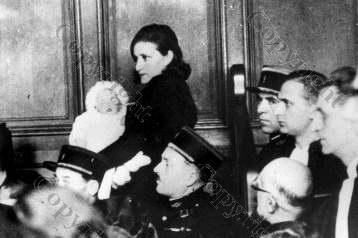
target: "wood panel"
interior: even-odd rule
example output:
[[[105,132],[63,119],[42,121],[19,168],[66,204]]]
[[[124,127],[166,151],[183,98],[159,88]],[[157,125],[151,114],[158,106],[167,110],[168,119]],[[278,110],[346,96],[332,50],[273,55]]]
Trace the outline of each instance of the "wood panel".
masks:
[[[0,106],[0,120],[7,122],[14,136],[14,145],[19,163],[27,165],[32,162],[47,160],[56,160],[58,152],[62,145],[67,143],[74,118],[84,110],[84,95],[91,86],[105,74],[104,69],[105,64],[103,42],[103,8],[101,0],[35,0],[6,0],[0,2],[0,32],[2,40],[0,44],[0,67],[2,71],[1,79],[0,98],[2,102]]]
[[[256,85],[258,81],[260,72],[262,65],[279,65],[293,69],[312,69],[323,73],[327,75],[335,69],[342,66],[355,66],[357,63],[357,27],[356,23],[357,13],[357,1],[353,0],[321,0],[317,1],[309,0],[298,1],[290,0],[286,1],[272,0],[259,0],[257,1],[248,1],[246,7],[248,10],[246,26],[248,27],[247,45],[248,57],[250,64],[248,79],[249,79],[249,85]],[[260,132],[257,121],[255,97],[250,96],[248,101],[252,119],[252,126],[254,127],[257,143],[261,144],[263,141],[267,141],[267,137]]]
[[[262,64],[268,64],[283,65],[294,69],[309,68],[319,71],[327,75],[333,70],[340,66],[355,65],[355,59],[356,55],[355,46],[355,31],[356,25],[355,18],[357,9],[355,0],[324,0],[314,1],[310,0],[296,1],[261,0],[255,1],[254,10],[260,12],[260,18],[262,26],[261,36],[263,47],[262,56]]]
[[[67,110],[67,84],[64,69],[64,60],[65,56],[63,51],[64,43],[62,39],[56,35],[56,27],[62,24],[62,5],[60,1],[44,1],[40,2],[26,1],[14,1],[6,0],[1,2],[0,7],[1,14],[0,25],[1,42],[0,43],[0,66],[1,72],[0,79],[2,83],[0,90],[0,101],[1,99],[0,111],[1,119],[5,120],[34,119],[65,118],[69,116]],[[53,13],[43,9],[54,9]]]
[[[7,122],[15,136],[42,136],[58,134],[68,135],[72,125],[73,120],[80,112],[84,111],[84,97],[89,88],[102,78],[104,71],[103,27],[103,14],[102,0],[90,0],[86,1],[74,0],[65,1],[57,0],[19,1],[21,0],[11,1],[1,1],[0,9],[2,13],[0,31],[2,38],[0,45],[0,67],[4,73],[0,76],[3,84],[0,90],[0,98],[3,102],[0,106],[0,120]]]
[[[35,1],[9,1],[5,0],[0,3],[1,18],[0,31],[2,38],[0,45],[0,67],[2,71],[1,78],[2,86],[0,90],[0,98],[2,102],[0,109],[0,119],[8,123],[15,135],[46,134],[56,133],[61,134],[69,130],[71,123],[77,111],[76,101],[73,90],[77,87],[72,70],[72,56],[70,47],[73,40],[71,21],[73,14],[70,10],[68,2],[47,0]]]

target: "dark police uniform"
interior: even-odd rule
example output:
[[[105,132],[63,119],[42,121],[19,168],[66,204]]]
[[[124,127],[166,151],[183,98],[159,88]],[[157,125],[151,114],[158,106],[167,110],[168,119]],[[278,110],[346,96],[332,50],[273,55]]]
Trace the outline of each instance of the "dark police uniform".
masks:
[[[200,188],[200,189],[183,198],[176,200],[170,202],[167,212],[162,215],[160,224],[158,227],[158,233],[159,237],[172,238],[219,238],[232,237],[232,229],[229,222],[220,211],[210,204],[210,196]]]
[[[277,158],[284,157],[289,157],[295,145],[295,141],[293,137],[283,134],[277,134],[273,136],[270,139],[269,143],[264,146],[260,152],[258,156],[258,159],[256,164],[255,167],[258,171],[261,171],[268,163]]]
[[[232,230],[229,219],[225,218],[222,211],[218,208],[211,204],[213,197],[203,189],[205,182],[207,182],[212,178],[224,159],[221,154],[216,151],[211,145],[198,135],[190,127],[183,127],[177,135],[171,141],[167,146],[183,157],[187,162],[196,166],[199,170],[199,174],[203,185],[191,193],[179,199],[170,201],[166,208],[159,218],[156,225],[158,231],[159,237],[172,238],[212,238],[217,237],[219,238],[232,237]]]

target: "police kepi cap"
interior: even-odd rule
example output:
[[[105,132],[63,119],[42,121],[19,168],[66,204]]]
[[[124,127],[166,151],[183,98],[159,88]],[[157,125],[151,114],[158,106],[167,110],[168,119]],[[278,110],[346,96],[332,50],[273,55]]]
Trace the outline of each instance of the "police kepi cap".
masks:
[[[261,93],[278,94],[284,82],[288,79],[288,75],[290,74],[291,70],[278,66],[264,66],[261,73],[260,80],[257,86],[255,87],[247,87],[247,90],[254,93]]]
[[[185,126],[177,133],[175,137],[168,145],[169,148],[171,148],[183,156],[187,161],[196,165],[200,168],[203,166],[209,166],[214,170],[218,169],[223,162],[224,158],[216,149],[200,136],[191,128]]]
[[[44,167],[54,171],[59,167],[68,169],[82,174],[90,177],[98,181],[102,181],[105,172],[109,167],[106,162],[106,158],[105,156],[88,150],[80,147],[68,145],[64,145],[61,149],[57,163],[44,163]]]

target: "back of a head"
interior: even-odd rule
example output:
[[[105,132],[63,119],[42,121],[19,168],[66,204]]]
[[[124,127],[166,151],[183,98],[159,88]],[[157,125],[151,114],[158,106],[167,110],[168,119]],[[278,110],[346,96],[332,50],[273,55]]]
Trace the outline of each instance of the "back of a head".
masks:
[[[86,232],[97,233],[99,237],[103,237],[103,234],[105,234],[104,225],[101,219],[101,215],[88,203],[80,195],[66,189],[58,187],[52,187],[48,186],[37,190],[32,190],[22,196],[15,206],[16,213],[20,221],[26,226],[32,229],[40,232],[50,237],[72,237],[79,232],[78,227],[86,227]],[[95,228],[90,224],[96,224]]]
[[[338,84],[343,86],[345,87],[351,84],[352,84],[356,74],[356,70],[352,67],[348,66],[346,66],[338,68],[332,72],[331,73],[329,81],[333,82],[338,85]]]
[[[304,87],[304,91],[306,99],[312,103],[316,103],[318,98],[319,93],[321,89],[326,83],[328,81],[327,77],[320,73],[312,70],[298,70],[294,71],[288,75],[288,80],[292,80],[296,82],[302,83]]]
[[[358,88],[355,87],[355,82],[358,82],[358,78],[356,74],[356,70],[352,67],[347,66],[336,69],[332,72],[329,80],[325,83],[320,92],[326,101],[332,101],[332,106],[334,107],[338,106],[343,108],[342,115],[349,119],[358,120]]]
[[[342,67],[335,70],[331,73],[329,80],[325,83],[321,89],[321,90],[331,86],[335,86],[338,90],[339,93],[349,96],[354,89],[353,85],[356,75],[356,71],[353,67],[345,66],[347,67]]]
[[[297,161],[287,158],[279,158],[272,161],[267,165],[265,166],[260,175],[267,185],[268,186],[272,186],[273,190],[280,199],[282,203],[288,207],[305,209],[307,205],[306,202],[311,197],[313,188],[312,177],[311,173],[308,167]]]

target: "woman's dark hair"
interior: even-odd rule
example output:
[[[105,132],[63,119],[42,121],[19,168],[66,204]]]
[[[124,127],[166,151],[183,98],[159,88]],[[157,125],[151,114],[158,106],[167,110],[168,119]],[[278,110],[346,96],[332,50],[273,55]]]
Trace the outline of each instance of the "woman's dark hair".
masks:
[[[157,45],[157,49],[162,55],[166,55],[170,49],[173,53],[173,60],[169,64],[165,70],[165,71],[169,71],[174,70],[178,75],[180,77],[187,79],[191,72],[191,66],[183,61],[183,56],[182,51],[179,45],[177,37],[175,33],[168,25],[156,24],[152,24],[144,26],[140,29],[134,37],[131,43],[130,47],[130,51],[133,59],[135,59],[134,50],[134,46],[139,42],[149,42],[153,43]]]

